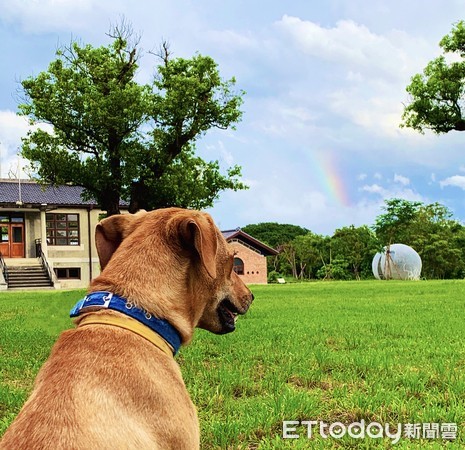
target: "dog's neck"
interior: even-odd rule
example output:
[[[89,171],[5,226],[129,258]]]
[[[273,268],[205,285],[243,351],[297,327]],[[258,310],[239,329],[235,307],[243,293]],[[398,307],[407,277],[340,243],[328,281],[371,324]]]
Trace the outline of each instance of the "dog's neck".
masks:
[[[167,321],[153,316],[146,311],[137,307],[126,299],[110,292],[91,292],[83,299],[78,302],[70,312],[70,317],[76,317],[89,312],[93,312],[106,309],[116,311],[136,321],[160,336],[172,349],[174,355],[181,345],[181,337],[175,328]],[[119,321],[118,324],[113,323],[113,325],[128,329],[146,338],[151,335],[142,329],[140,326],[134,325],[125,321]],[[87,324],[92,323],[87,320]],[[154,341],[149,338],[154,344]]]
[[[166,274],[160,273],[153,275],[147,276],[142,268],[139,272],[124,270],[124,266],[119,266],[118,277],[115,277],[115,270],[107,270],[114,262],[110,261],[109,265],[90,284],[89,292],[107,291],[116,293],[139,308],[149,312],[158,318],[166,320],[173,325],[181,336],[182,344],[186,344],[191,341],[198,318],[193,316],[191,306],[194,302],[195,293],[191,292],[185,282],[187,269],[181,267],[176,274],[177,279],[169,278]]]

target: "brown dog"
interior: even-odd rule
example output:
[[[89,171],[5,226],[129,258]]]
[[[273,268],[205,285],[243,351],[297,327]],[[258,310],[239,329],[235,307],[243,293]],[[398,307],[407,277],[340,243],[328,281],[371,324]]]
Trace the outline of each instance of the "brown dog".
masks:
[[[233,253],[208,214],[175,208],[144,213],[113,216],[99,223],[96,230],[96,244],[103,272],[91,283],[88,297],[74,308],[77,328],[63,332],[37,377],[32,394],[0,442],[0,449],[92,449],[136,449],[189,450],[199,448],[199,430],[196,410],[189,397],[173,353],[179,343],[189,343],[196,326],[221,334],[233,331],[237,314],[245,314],[253,299],[252,294],[233,270]],[[153,332],[152,321],[156,321],[160,334]],[[130,316],[136,310],[140,317]]]

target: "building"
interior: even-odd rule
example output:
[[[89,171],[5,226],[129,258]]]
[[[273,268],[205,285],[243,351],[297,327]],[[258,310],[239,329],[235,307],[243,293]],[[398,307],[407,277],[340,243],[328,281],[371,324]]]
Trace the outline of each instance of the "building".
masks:
[[[75,288],[86,287],[91,279],[100,272],[98,256],[95,249],[94,234],[95,227],[103,212],[97,208],[95,201],[82,199],[83,188],[75,186],[44,187],[33,181],[15,180],[0,180],[0,251],[2,255],[2,268],[7,267],[7,279],[2,283],[0,278],[0,288],[13,287],[42,286],[53,285],[57,288]],[[40,266],[42,267],[42,277],[39,276]],[[21,283],[16,277],[23,278]]]
[[[279,253],[270,247],[259,241],[238,228],[239,229],[224,231],[222,233],[225,238],[233,247],[235,252],[234,263],[234,269],[239,276],[243,279],[246,284],[267,284],[267,256],[273,256]]]

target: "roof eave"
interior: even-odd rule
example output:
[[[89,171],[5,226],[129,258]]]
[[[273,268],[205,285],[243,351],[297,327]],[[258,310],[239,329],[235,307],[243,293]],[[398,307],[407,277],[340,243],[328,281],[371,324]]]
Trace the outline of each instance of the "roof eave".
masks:
[[[258,249],[264,256],[275,256],[280,253],[276,250],[259,241],[253,237],[239,229],[234,232],[234,233],[227,237],[227,241],[238,238],[242,237],[244,242],[249,241],[251,245]]]

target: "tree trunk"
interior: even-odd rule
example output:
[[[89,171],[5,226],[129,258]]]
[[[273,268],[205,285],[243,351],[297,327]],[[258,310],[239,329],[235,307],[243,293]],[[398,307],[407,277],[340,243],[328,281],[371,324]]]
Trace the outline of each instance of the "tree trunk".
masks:
[[[305,269],[307,264],[305,263],[300,263],[300,270],[299,277],[302,281],[304,279],[305,273]]]
[[[106,192],[103,197],[101,208],[107,212],[107,217],[120,214],[120,198],[119,193],[116,189],[111,189]]]
[[[131,189],[131,195],[130,199],[129,212],[133,214],[142,209],[150,209],[148,203],[149,190],[146,185],[143,179],[132,182]]]
[[[119,149],[121,143],[121,139],[115,130],[109,130],[108,146],[109,156],[109,165],[111,180],[103,195],[104,199],[104,205],[101,206],[107,211],[107,215],[110,216],[120,214],[120,202],[122,185],[121,162],[121,157]]]
[[[353,264],[354,274],[357,281],[360,281],[361,277],[360,276],[359,267],[355,264]]]

